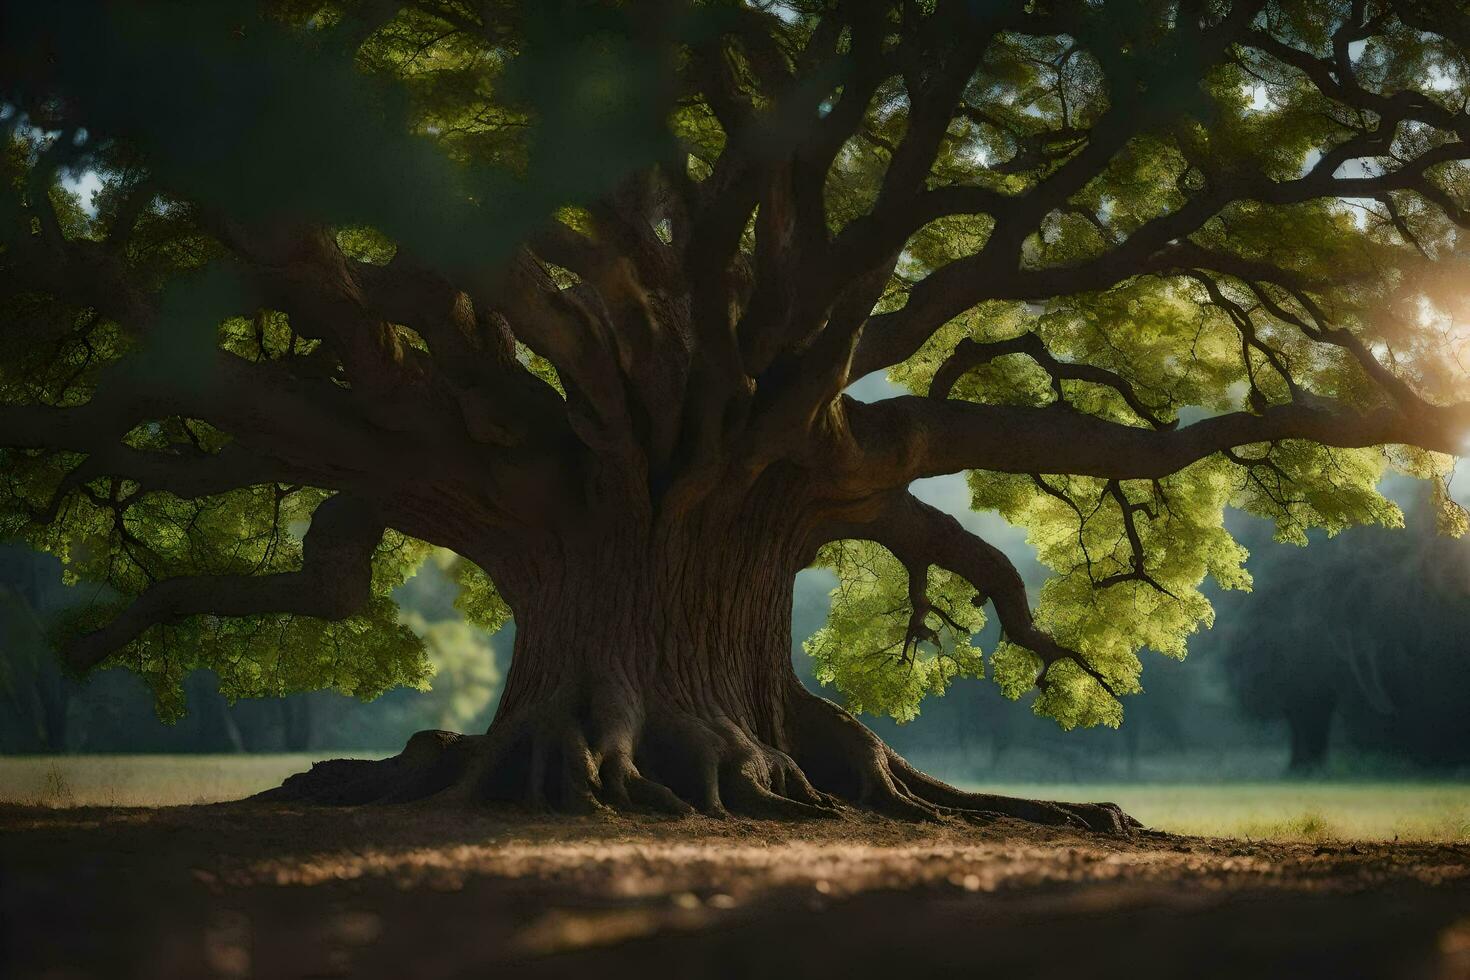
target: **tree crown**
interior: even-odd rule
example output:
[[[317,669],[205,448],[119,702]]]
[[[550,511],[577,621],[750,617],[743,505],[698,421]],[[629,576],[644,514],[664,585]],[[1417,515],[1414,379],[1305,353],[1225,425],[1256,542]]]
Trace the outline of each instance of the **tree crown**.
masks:
[[[1466,434],[1464,228],[1470,227],[1470,17],[1455,0],[1046,0],[1027,5],[926,2],[639,3],[279,2],[174,8],[75,1],[11,6],[0,17],[0,461],[0,532],[56,553],[99,597],[66,626],[65,658],[80,670],[111,662],[142,671],[171,711],[185,671],[209,664],[237,696],[333,686],[366,696],[427,679],[423,642],[397,618],[390,594],[437,545],[458,551],[467,612],[498,625],[533,587],[523,556],[590,522],[664,526],[708,509],[722,492],[780,479],[798,487],[800,551],[838,573],[832,622],[809,644],[822,676],[863,708],[912,718],[921,697],[988,668],[970,642],[988,603],[1003,631],[988,667],[1000,687],[1068,726],[1119,722],[1119,696],[1139,691],[1140,649],[1182,657],[1188,635],[1213,617],[1201,584],[1248,589],[1244,551],[1223,526],[1230,506],[1273,519],[1282,539],[1403,518],[1376,487],[1387,468],[1435,481],[1440,525],[1458,535],[1468,524],[1443,485]],[[909,492],[915,479],[966,472],[973,506],[1023,528],[1052,576],[1034,599],[1003,552]],[[865,404],[845,391],[877,371],[910,393]],[[73,188],[84,175],[99,186],[89,206]]]

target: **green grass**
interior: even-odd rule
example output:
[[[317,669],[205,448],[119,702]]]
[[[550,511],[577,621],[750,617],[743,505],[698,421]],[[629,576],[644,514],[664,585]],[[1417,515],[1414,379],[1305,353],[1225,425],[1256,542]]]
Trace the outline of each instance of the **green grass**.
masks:
[[[1116,802],[1147,826],[1184,834],[1287,840],[1411,840],[1470,841],[1470,783],[1284,782],[1262,783],[1184,784],[1028,785],[987,785],[976,789],[1037,798]]]
[[[387,753],[343,751],[329,754],[0,756],[0,801],[53,806],[163,806],[207,803],[239,799],[279,784],[289,775],[308,769],[318,759],[330,757],[381,758]]]
[[[1260,839],[1311,840],[1345,839],[1470,841],[1470,783],[1271,782],[1198,785],[1112,784],[1007,784],[970,787],[1025,797],[1116,802],[1148,826],[1180,833]],[[166,806],[238,799],[275,785],[322,757],[378,758],[383,753],[346,751],[327,754],[191,756],[66,756],[0,757],[0,801],[56,806]]]

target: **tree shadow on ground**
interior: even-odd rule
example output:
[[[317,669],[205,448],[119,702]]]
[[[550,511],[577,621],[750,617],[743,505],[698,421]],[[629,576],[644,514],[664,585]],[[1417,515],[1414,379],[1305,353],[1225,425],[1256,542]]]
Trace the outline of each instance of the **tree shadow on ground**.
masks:
[[[1470,967],[1470,846],[1258,843],[1149,834],[1123,839],[1003,822],[990,826],[905,824],[866,816],[801,824],[735,820],[605,817],[554,819],[507,811],[434,807],[300,808],[247,803],[151,810],[0,808],[0,964],[6,976],[270,976],[438,976],[511,969],[518,975],[693,975],[954,973],[1011,969],[1024,976],[1335,975],[1448,978]]]

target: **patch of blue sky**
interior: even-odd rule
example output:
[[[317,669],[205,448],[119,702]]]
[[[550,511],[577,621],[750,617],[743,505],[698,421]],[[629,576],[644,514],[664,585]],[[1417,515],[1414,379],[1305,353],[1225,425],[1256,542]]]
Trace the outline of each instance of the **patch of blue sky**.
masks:
[[[96,196],[103,186],[101,176],[94,170],[86,170],[63,173],[60,178],[62,187],[79,200],[80,205],[90,218],[95,218],[98,212]]]

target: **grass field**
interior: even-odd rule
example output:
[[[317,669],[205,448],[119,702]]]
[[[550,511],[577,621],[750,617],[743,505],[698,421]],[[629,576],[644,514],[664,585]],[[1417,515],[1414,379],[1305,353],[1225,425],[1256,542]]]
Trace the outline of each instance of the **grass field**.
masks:
[[[1381,840],[1470,841],[1470,783],[1280,782],[1267,783],[1064,785],[1002,785],[982,787],[987,791],[1042,798],[1116,802],[1147,826],[1176,833],[1281,840]]]
[[[1114,801],[1150,827],[1179,833],[1289,840],[1325,840],[1329,839],[1470,841],[1470,783],[1274,782],[1270,783],[1182,784],[1036,784],[979,785],[970,788],[1030,797]],[[0,757],[0,801],[55,806],[165,806],[236,800],[280,783],[287,775],[307,769],[320,755],[235,755],[227,756],[102,756]],[[375,753],[345,753],[335,754],[374,759]]]
[[[0,756],[0,802],[16,802],[60,807],[81,806],[166,806],[208,803],[240,799],[276,785],[290,775],[308,769],[313,762],[325,757],[382,758],[386,753],[341,752],[330,754],[176,755]]]

